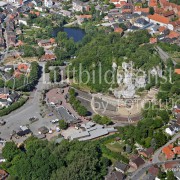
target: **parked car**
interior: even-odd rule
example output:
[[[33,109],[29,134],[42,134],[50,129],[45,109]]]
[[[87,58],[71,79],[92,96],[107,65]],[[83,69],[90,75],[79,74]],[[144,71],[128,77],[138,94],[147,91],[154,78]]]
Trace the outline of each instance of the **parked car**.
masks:
[[[58,123],[59,121],[59,119],[56,119],[51,121],[54,125],[54,123]]]
[[[48,116],[53,116],[53,113],[49,113]]]
[[[39,118],[38,118],[34,116],[34,117],[29,118],[29,121],[32,123],[39,120]]]
[[[2,118],[2,120],[0,120],[0,126],[2,126],[6,124],[6,120],[5,122]]]

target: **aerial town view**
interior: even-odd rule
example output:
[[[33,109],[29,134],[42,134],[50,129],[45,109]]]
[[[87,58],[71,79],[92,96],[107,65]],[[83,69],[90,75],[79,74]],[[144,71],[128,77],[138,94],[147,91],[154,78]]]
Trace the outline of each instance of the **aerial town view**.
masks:
[[[0,180],[180,180],[180,0],[0,0]]]

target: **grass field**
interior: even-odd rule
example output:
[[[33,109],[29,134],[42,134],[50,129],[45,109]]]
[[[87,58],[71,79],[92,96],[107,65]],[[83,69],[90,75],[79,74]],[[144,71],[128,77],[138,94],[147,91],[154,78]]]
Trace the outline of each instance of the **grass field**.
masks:
[[[124,144],[121,142],[112,142],[107,144],[106,143],[106,147],[112,151],[117,152],[123,152],[123,148]]]

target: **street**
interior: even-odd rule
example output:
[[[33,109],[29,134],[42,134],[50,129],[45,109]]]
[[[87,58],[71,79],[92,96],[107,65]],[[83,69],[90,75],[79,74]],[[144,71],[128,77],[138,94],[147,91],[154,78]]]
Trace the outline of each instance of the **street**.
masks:
[[[155,152],[152,158],[152,162],[150,163],[151,162],[146,162],[143,166],[133,173],[130,179],[133,180],[141,179],[139,178],[147,171],[150,166],[151,168],[151,166],[156,164],[157,165],[166,163],[164,162],[168,162],[179,161],[180,163],[180,159],[178,160],[163,161],[163,162],[158,159],[160,158],[158,158],[162,150],[162,148],[170,144],[176,140],[178,138],[180,138],[180,133],[179,133],[176,135],[169,141],[163,146],[157,150]]]

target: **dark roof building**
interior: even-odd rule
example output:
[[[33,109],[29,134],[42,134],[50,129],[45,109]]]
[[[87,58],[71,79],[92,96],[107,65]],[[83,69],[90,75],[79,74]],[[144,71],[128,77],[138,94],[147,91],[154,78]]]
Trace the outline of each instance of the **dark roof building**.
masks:
[[[129,164],[130,166],[136,169],[137,169],[145,163],[145,162],[140,156],[135,159],[130,161]]]
[[[124,173],[126,172],[129,166],[126,164],[120,162],[116,162],[114,166],[117,172],[118,171]]]
[[[123,173],[116,171],[114,173],[113,171],[107,179],[108,180],[124,180],[125,179],[125,175]]]

